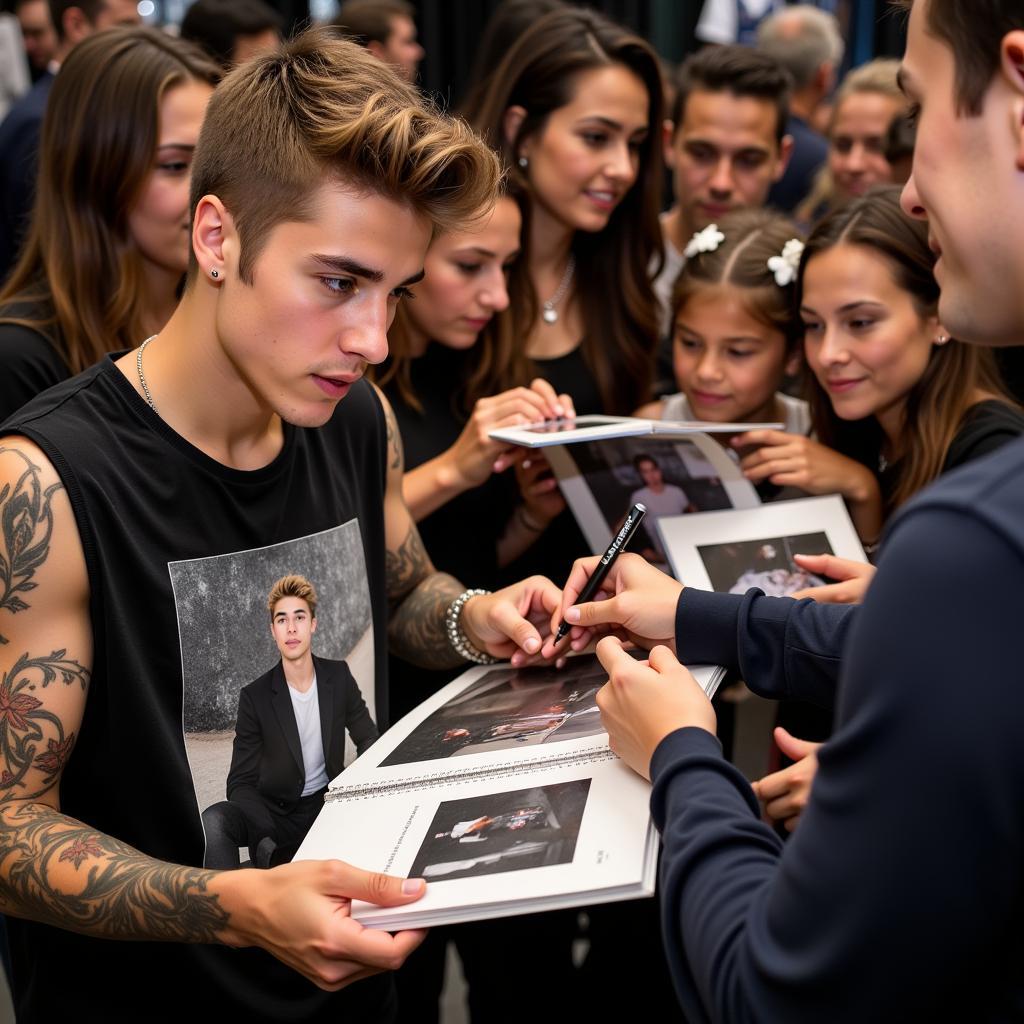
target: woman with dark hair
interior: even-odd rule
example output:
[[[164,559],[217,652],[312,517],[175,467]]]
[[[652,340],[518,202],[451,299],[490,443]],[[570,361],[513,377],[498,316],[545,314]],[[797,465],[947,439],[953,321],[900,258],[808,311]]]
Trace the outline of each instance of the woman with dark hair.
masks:
[[[464,113],[501,153],[510,175],[530,198],[524,213],[523,260],[510,272],[511,330],[507,349],[499,352],[479,386],[491,393],[540,375],[574,398],[577,412],[628,414],[649,396],[658,318],[648,269],[662,246],[658,221],[662,172],[660,129],[662,114],[661,78],[657,57],[647,43],[595,12],[566,7],[538,19],[510,49],[471,108]]]
[[[162,327],[173,311],[190,252],[189,170],[206,105],[221,71],[194,47],[149,28],[117,28],[90,37],[74,48],[52,86],[41,137],[39,176],[31,225],[22,254],[0,296],[0,421],[38,393],[89,366],[110,351],[132,348]]]
[[[813,494],[843,493],[863,542],[872,547],[892,512],[939,475],[991,451],[1024,432],[1024,416],[1003,390],[990,350],[952,340],[937,319],[939,288],[933,273],[936,257],[928,245],[926,224],[909,219],[899,207],[899,188],[885,187],[853,201],[821,222],[807,240],[797,280],[797,300],[803,322],[805,358],[811,371],[810,398],[815,439],[774,431],[753,431],[734,439],[737,448],[757,447],[741,461],[749,480],[796,486]]]
[[[822,221],[807,240],[797,282],[806,361],[812,373],[810,399],[815,439],[780,432],[754,430],[734,440],[738,446],[759,445],[742,463],[749,480],[795,485],[810,493],[842,493],[855,523],[868,551],[875,549],[882,526],[896,509],[940,475],[991,452],[1024,433],[1024,415],[1004,391],[990,350],[951,339],[937,318],[939,286],[933,273],[936,257],[928,245],[927,224],[908,218],[899,207],[899,187],[884,187],[855,200]],[[797,762],[755,784],[769,817],[792,829],[805,805],[816,765],[816,742],[831,734],[832,715],[808,704],[788,701],[781,704],[776,740],[784,754]],[[846,563],[852,577],[843,584],[795,594],[846,603],[864,591],[872,575],[867,566],[857,577],[854,564]],[[829,556],[800,556],[800,567],[812,573],[829,574]]]

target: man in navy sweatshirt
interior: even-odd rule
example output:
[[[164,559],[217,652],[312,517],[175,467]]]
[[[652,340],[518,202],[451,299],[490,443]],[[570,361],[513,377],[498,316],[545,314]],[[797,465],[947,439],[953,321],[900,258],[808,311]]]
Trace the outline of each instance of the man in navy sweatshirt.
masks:
[[[576,565],[562,600],[578,646],[593,626],[614,625],[653,649],[646,665],[627,657],[614,637],[603,638],[597,650],[611,677],[599,700],[614,750],[654,783],[653,810],[664,839],[661,894],[667,955],[687,1021],[758,1021],[1007,1020],[1024,1018],[1024,701],[1019,598],[1024,586],[1024,440],[947,476],[906,506],[890,528],[881,567],[860,610],[747,595],[714,595],[683,589],[634,557],[624,556],[605,585],[610,600],[572,608],[594,560]],[[1024,6],[1017,0],[913,0],[901,83],[920,117],[913,173],[902,198],[908,215],[928,218],[942,292],[939,313],[946,332],[981,345],[1020,342],[1024,329]],[[706,660],[731,664],[758,693],[835,703],[836,733],[819,753],[819,771],[798,828],[785,848],[761,820],[751,787],[721,755],[712,707],[680,663]]]

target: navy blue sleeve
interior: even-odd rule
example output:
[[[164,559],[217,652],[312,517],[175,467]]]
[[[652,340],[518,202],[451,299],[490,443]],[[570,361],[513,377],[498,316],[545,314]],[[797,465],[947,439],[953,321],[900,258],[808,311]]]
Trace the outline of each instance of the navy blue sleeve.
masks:
[[[1024,861],[1024,695],[1021,684],[1019,581],[1024,578],[1022,549],[967,512],[925,507],[901,518],[849,641],[841,684],[835,735],[821,750],[810,803],[785,849],[758,817],[752,792],[709,733],[694,728],[675,731],[660,744],[652,760],[653,812],[663,834],[662,905],[668,962],[688,1021],[764,1022],[992,1019],[1024,998],[1020,982],[1022,893],[1021,866]]]
[[[809,600],[768,597],[755,588],[743,595],[717,594],[692,588],[683,588],[676,611],[676,649],[681,662],[688,664],[720,664],[737,671],[754,692],[769,699],[798,698],[832,709],[841,651],[856,617],[853,606],[822,604]]]

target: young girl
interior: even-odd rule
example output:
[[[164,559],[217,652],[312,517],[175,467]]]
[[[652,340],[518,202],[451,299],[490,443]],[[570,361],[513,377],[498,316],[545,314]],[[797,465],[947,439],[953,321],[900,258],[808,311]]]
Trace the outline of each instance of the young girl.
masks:
[[[789,433],[806,434],[811,427],[807,403],[779,391],[785,377],[794,375],[800,367],[799,332],[794,310],[793,295],[802,244],[792,223],[785,217],[762,210],[742,210],[694,236],[689,245],[687,262],[675,284],[672,302],[674,327],[673,364],[678,393],[640,407],[636,415],[650,418],[728,422],[782,421]]]
[[[951,339],[936,317],[939,288],[932,271],[936,258],[928,245],[926,224],[909,219],[899,207],[899,188],[887,187],[855,200],[823,221],[808,238],[797,283],[806,362],[810,371],[812,423],[817,441],[792,432],[752,431],[733,439],[737,448],[756,447],[741,463],[749,480],[795,486],[813,494],[842,493],[861,538],[868,547],[876,545],[884,521],[905,501],[937,476],[990,451],[1024,431],[1024,416],[1004,393],[990,351]]]
[[[189,257],[189,170],[207,102],[220,75],[219,69],[196,49],[157,30],[124,27],[89,38],[74,48],[53,85],[42,130],[37,193],[31,226],[22,255],[0,297],[0,421],[39,392],[89,366],[111,350],[133,348],[164,325],[174,307]]]

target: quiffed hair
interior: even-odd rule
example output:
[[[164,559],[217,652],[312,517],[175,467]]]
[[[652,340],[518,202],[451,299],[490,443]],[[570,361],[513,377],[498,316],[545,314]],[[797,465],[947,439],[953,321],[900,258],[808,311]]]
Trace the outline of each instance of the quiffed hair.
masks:
[[[280,600],[288,597],[292,597],[302,600],[308,605],[311,618],[316,619],[317,594],[313,584],[303,576],[296,574],[292,574],[283,577],[276,581],[269,594],[267,601],[267,608],[273,618],[275,607]]]
[[[959,0],[930,0],[927,15],[927,25],[930,32],[948,45],[953,53],[955,64],[955,96],[958,110],[961,115],[975,116],[981,113],[984,97],[999,66],[1001,41],[1007,33],[1024,28],[1024,10],[1019,0],[971,0],[970,4]],[[914,0],[891,0],[897,6],[908,11]]]
[[[678,131],[683,119],[688,98],[692,92],[701,91],[716,93],[725,92],[737,97],[751,97],[774,103],[777,113],[776,140],[779,144],[784,136],[789,113],[788,104],[792,78],[774,57],[742,45],[722,45],[705,48],[687,59],[680,67],[676,83],[677,90],[670,118]]]
[[[419,92],[360,47],[325,28],[305,31],[279,52],[255,58],[229,74],[210,101],[194,158],[191,189],[192,213],[203,195],[216,195],[232,215],[241,239],[239,277],[251,284],[253,266],[271,229],[280,223],[312,217],[312,202],[325,177],[406,205],[430,221],[435,231],[463,225],[495,199],[500,176],[499,160],[465,123],[438,112]],[[189,273],[192,280],[198,268],[193,254]]]

